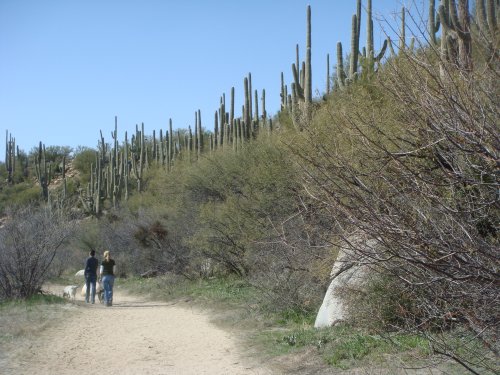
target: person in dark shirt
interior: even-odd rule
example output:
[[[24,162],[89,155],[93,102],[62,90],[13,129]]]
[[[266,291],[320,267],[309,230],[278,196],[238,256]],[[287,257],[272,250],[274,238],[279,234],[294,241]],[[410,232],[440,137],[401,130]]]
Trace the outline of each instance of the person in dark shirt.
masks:
[[[104,291],[104,300],[105,306],[112,306],[113,298],[113,290],[114,280],[116,272],[116,268],[115,261],[111,257],[108,250],[103,253],[103,260],[100,267],[100,272],[102,280]]]
[[[98,261],[95,257],[95,251],[91,250],[89,254],[90,255],[86,260],[85,264],[84,273],[86,285],[86,294],[85,299],[86,303],[89,303],[89,297],[92,304],[96,303],[95,302],[96,286],[97,277]]]

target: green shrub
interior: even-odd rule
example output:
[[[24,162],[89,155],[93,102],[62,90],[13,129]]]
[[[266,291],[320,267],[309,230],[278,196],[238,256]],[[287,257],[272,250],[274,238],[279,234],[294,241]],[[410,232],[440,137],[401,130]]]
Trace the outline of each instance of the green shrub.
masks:
[[[20,184],[9,185],[5,185],[1,187],[0,194],[0,212],[5,214],[7,208],[13,206],[25,206],[31,204],[36,204],[37,202],[41,202],[41,189],[37,186],[30,183],[18,183]]]

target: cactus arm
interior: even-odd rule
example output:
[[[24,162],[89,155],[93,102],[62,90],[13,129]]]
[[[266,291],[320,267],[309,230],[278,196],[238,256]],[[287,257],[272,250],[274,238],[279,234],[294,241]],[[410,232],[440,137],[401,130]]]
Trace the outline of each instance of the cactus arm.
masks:
[[[377,56],[375,57],[375,61],[378,62],[382,59],[385,53],[388,46],[388,42],[387,39],[385,39],[381,50]]]
[[[304,100],[304,93],[303,89],[300,84],[299,71],[298,73],[297,68],[293,62],[292,65],[292,71],[294,79],[294,83],[295,83],[294,87],[296,92],[296,94],[300,99]]]

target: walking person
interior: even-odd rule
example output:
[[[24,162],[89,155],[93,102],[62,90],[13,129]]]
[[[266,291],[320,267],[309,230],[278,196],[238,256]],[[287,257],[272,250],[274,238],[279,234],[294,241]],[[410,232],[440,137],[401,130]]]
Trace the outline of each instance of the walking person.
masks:
[[[86,287],[86,292],[85,299],[86,303],[89,303],[89,299],[92,304],[96,303],[95,302],[96,288],[98,261],[95,257],[95,250],[90,250],[89,256],[86,260],[85,265],[84,272]]]
[[[110,253],[107,249],[103,255],[103,260],[100,267],[100,273],[104,290],[104,302],[105,306],[112,306],[113,298],[113,290],[114,280],[116,272],[116,268],[115,261],[111,258]]]

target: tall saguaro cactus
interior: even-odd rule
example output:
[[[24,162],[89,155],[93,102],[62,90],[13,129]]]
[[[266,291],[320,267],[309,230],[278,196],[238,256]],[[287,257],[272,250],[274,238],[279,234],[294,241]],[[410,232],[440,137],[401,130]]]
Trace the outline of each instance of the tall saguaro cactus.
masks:
[[[481,36],[487,43],[490,54],[492,58],[497,52],[498,41],[500,36],[500,31],[498,28],[498,20],[497,22],[498,10],[500,3],[496,0],[476,0],[476,15],[475,20]]]
[[[400,19],[401,21],[401,25],[399,31],[399,54],[403,55],[406,49],[407,49],[406,44],[406,8],[402,6]],[[396,57],[397,55],[392,43],[392,42],[389,36],[387,39],[387,44],[389,48],[392,57]],[[409,44],[408,49],[413,52],[414,47],[415,39],[416,38],[412,37]],[[431,39],[431,46],[433,43]],[[431,32],[429,30],[429,35]],[[434,37],[435,39],[435,34]]]
[[[307,20],[306,43],[306,49],[305,66],[304,95],[306,104],[312,103],[312,78],[311,55],[311,8],[309,4],[307,7]]]
[[[327,54],[326,61],[326,95],[329,95],[330,91],[330,84],[331,80],[330,75],[330,56],[331,55]]]
[[[234,114],[235,106],[234,108],[235,95],[235,91],[234,87],[231,88],[230,101],[230,107],[229,120],[230,130],[229,132],[232,138],[234,143]]]
[[[405,7],[402,7],[401,12],[401,20],[400,35],[399,50],[403,52],[406,48],[406,20],[405,22],[406,16],[406,11]]]
[[[435,9],[435,0],[429,0],[428,26],[428,31],[430,39],[432,45],[435,46],[437,45],[437,41],[436,34],[439,30],[440,26],[440,18]]]
[[[15,170],[16,159],[15,150],[16,149],[15,142],[15,138],[12,137],[12,134],[9,135],[8,129],[6,132],[6,150],[5,161],[8,177],[7,179],[8,183],[12,183]]]
[[[199,109],[195,114],[195,118],[197,133],[198,134],[196,147],[197,149],[197,155],[198,159],[200,157],[203,150],[203,145],[204,141],[203,138],[203,134],[201,120],[201,112]]]
[[[47,201],[48,197],[48,186],[50,182],[50,167],[48,168],[47,166],[45,150],[45,144],[44,146],[40,140],[37,156],[36,154],[35,159],[35,169],[37,178],[39,183],[42,190],[42,194],[43,198]]]
[[[141,124],[141,128],[140,132],[136,126],[136,133],[132,156],[132,166],[137,183],[137,190],[141,193],[142,187],[143,172],[146,162],[146,149],[144,134],[144,122]]]
[[[130,171],[129,160],[129,149],[127,132],[125,132],[124,148],[123,153],[124,156],[123,159],[124,185],[124,199],[128,201],[128,194],[129,196],[128,188]]]
[[[494,37],[498,32],[498,24],[497,19],[498,13],[498,9],[500,6],[498,0],[486,0],[486,15],[489,31],[492,37]],[[478,4],[485,0],[478,0],[476,3]]]
[[[170,117],[169,122],[169,130],[168,147],[167,170],[170,171],[173,162],[174,152],[173,133],[173,129],[172,120]]]
[[[361,16],[361,0],[357,0],[357,7],[356,14],[352,15],[351,28],[351,50],[349,70],[349,81],[354,81],[357,77],[359,57],[359,44],[360,38]]]
[[[336,73],[337,77],[336,78],[336,84],[339,88],[343,88],[345,85],[345,74],[343,60],[343,53],[342,44],[341,42],[337,42],[337,62]]]
[[[245,100],[243,113],[244,119],[244,125],[246,129],[249,129],[251,122],[250,101],[251,94],[249,90],[249,81],[247,77],[245,77],[244,80],[244,94]],[[245,134],[245,138],[249,135]]]
[[[262,89],[261,101],[262,113],[262,123],[264,127],[267,126],[267,121],[266,102],[265,89]]]
[[[446,52],[448,59],[454,62],[455,58],[460,67],[466,71],[472,71],[472,40],[470,27],[469,0],[458,0],[458,11],[456,0],[444,0],[444,4],[439,5],[439,15],[442,28],[442,54]]]
[[[384,40],[382,48],[378,54],[375,54],[374,45],[373,27],[372,6],[372,0],[367,0],[367,41],[365,61],[365,67],[364,67],[367,71],[368,75],[372,74],[375,69],[375,63],[379,63],[383,57],[386,51],[388,44],[387,39]],[[401,41],[400,44],[401,47]]]

